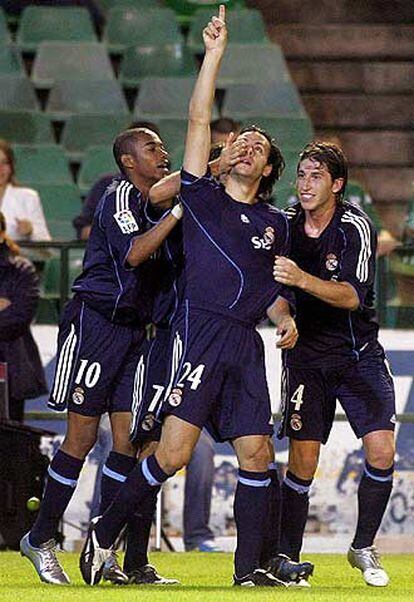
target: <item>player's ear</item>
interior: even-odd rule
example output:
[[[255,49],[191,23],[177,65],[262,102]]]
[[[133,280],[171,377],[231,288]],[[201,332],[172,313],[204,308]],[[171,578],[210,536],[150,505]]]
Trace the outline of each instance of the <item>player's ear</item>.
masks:
[[[262,176],[266,177],[270,175],[273,169],[273,166],[271,164],[267,164],[264,168],[262,172]]]
[[[130,154],[122,154],[120,159],[123,166],[128,169],[133,169],[134,167],[134,159],[132,155]]]
[[[332,192],[336,194],[342,190],[344,183],[344,179],[342,178],[338,178],[334,180],[332,187]]]

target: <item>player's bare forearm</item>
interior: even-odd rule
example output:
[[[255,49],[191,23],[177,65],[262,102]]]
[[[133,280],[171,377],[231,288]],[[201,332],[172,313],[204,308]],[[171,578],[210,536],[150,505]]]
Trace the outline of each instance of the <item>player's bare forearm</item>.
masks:
[[[334,307],[351,310],[356,310],[359,306],[359,299],[355,290],[352,285],[346,282],[342,282],[326,281],[309,274],[297,266],[295,262],[285,257],[276,257],[273,271],[274,279],[278,282],[290,286],[294,286]]]
[[[281,336],[277,342],[276,346],[281,349],[290,349],[294,347],[298,338],[298,333],[295,321],[291,315],[290,304],[282,297],[278,297],[271,307],[268,308],[267,313],[269,318],[277,327],[276,333]]]
[[[155,207],[162,209],[167,209],[171,207],[173,203],[173,198],[179,193],[181,182],[180,172],[177,171],[170,174],[152,186],[149,192],[149,202]]]
[[[166,238],[178,222],[180,218],[178,218],[171,212],[158,223],[146,232],[134,238],[130,250],[126,259],[128,264],[132,267],[136,267],[148,259],[152,254],[156,252]],[[174,209],[178,210],[178,206]]]
[[[224,53],[227,41],[227,33],[225,23],[225,8],[221,4],[218,17],[213,17],[203,31],[203,39],[205,47],[205,54],[191,98],[189,108],[189,117],[184,159],[184,169],[197,176],[203,176],[206,170],[210,148],[210,124],[214,99],[216,81],[222,57]]]

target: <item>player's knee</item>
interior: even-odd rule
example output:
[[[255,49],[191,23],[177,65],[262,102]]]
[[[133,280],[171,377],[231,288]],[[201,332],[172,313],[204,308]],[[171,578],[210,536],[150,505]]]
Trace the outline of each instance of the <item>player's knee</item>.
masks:
[[[180,470],[189,463],[191,456],[191,451],[186,445],[181,448],[170,448],[167,450],[160,445],[157,450],[156,454],[157,460],[164,472],[171,475]]]
[[[393,445],[390,443],[381,448],[375,448],[374,450],[370,450],[367,454],[367,460],[371,466],[380,469],[386,469],[391,467],[394,461],[395,450]]]
[[[71,433],[66,436],[62,444],[61,449],[68,454],[72,456],[80,459],[84,459],[90,451],[96,442],[96,435],[83,436]]]
[[[269,464],[270,458],[268,449],[267,445],[265,445],[255,448],[251,448],[243,451],[243,454],[239,458],[240,468],[248,471],[263,472],[267,471]]]
[[[289,470],[298,477],[306,480],[313,479],[318,465],[319,453],[317,450],[309,449],[304,449],[302,450],[295,450],[294,454],[291,451],[289,458]]]

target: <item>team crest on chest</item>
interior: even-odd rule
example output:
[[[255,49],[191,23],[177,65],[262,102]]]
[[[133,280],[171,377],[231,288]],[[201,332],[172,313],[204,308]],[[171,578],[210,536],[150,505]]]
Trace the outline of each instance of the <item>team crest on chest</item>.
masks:
[[[336,270],[338,266],[338,260],[337,256],[333,253],[328,253],[326,257],[326,268],[327,270],[332,271]]]
[[[244,214],[242,213],[240,216],[240,218],[242,222],[247,224],[251,222],[250,221],[248,217]]]

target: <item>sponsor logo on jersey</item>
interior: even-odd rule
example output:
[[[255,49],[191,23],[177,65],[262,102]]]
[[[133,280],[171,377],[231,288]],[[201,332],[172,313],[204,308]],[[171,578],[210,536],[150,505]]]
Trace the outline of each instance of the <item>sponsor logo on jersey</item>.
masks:
[[[292,430],[297,431],[301,430],[303,425],[301,417],[299,414],[292,414],[290,421],[290,426]]]
[[[255,249],[259,249],[270,250],[275,240],[275,235],[274,228],[270,226],[267,226],[261,239],[259,236],[254,236],[250,239]]]
[[[175,389],[172,389],[171,393],[168,398],[168,402],[171,406],[176,407],[177,407],[181,404],[182,400],[183,391],[182,390],[178,388],[173,388]]]
[[[390,419],[390,421],[392,424],[396,424],[396,416],[394,413]]]
[[[129,234],[139,230],[139,228],[134,216],[130,210],[123,210],[114,214],[114,217],[120,229],[123,234]]]
[[[328,253],[326,257],[326,268],[327,270],[332,271],[336,270],[338,266],[338,260],[337,256],[333,253]]]
[[[248,217],[244,214],[242,213],[240,216],[240,218],[242,222],[247,224],[251,222],[250,221]]]
[[[72,400],[74,404],[81,405],[84,401],[84,389],[81,387],[76,387],[72,395]]]

